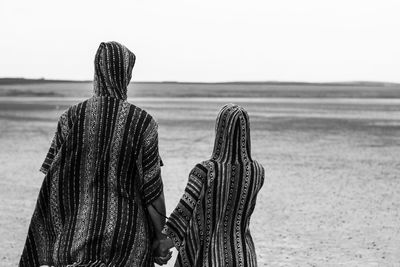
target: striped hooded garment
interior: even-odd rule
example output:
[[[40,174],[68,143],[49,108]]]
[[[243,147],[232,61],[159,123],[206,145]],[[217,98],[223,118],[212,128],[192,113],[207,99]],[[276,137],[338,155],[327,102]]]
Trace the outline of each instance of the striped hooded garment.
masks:
[[[196,165],[189,174],[188,182],[183,196],[167,222],[164,231],[173,241],[175,246],[179,252],[175,266],[210,266],[257,266],[255,250],[249,228],[249,221],[255,207],[257,194],[263,185],[264,177],[264,169],[260,164],[251,158],[250,149],[250,137],[249,118],[247,113],[242,107],[232,104],[227,104],[221,109],[216,122],[216,136],[214,148],[211,159]]]
[[[152,241],[152,228],[145,207],[159,197],[163,189],[160,171],[161,160],[158,151],[157,123],[146,111],[126,102],[127,92],[135,57],[127,48],[116,42],[100,43],[95,59],[94,97],[71,107],[60,117],[56,133],[46,158],[41,169],[45,176],[30,225],[26,242],[20,261],[20,266],[38,266],[42,265],[59,266],[154,266],[151,247]]]

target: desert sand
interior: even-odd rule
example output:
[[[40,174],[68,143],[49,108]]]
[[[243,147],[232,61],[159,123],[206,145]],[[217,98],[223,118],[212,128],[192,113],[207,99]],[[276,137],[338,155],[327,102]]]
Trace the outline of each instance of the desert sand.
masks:
[[[168,212],[172,211],[184,189],[189,171],[198,162],[209,158],[213,147],[215,118],[222,104],[229,102],[240,104],[248,110],[251,122],[252,148],[253,157],[263,164],[266,170],[266,178],[264,186],[260,192],[250,226],[258,257],[259,266],[400,266],[400,101],[396,99],[314,99],[306,98],[301,100],[280,98],[174,98],[133,98],[128,101],[148,110],[159,122],[160,152],[165,164],[162,171]],[[47,151],[56,126],[57,117],[71,104],[77,103],[80,99],[56,98],[0,97],[0,266],[16,266],[23,248],[29,223],[43,176],[38,170]],[[168,266],[173,266],[172,260]]]

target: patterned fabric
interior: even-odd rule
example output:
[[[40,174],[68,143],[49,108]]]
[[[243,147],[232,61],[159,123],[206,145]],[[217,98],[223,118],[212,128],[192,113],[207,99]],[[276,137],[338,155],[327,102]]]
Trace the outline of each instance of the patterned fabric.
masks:
[[[94,92],[96,96],[109,96],[125,100],[127,97],[127,87],[131,79],[133,66],[134,66],[136,58],[134,54],[127,49],[126,47],[115,42],[111,42],[109,43],[101,43],[95,57]]]
[[[135,57],[128,49],[117,43],[101,43],[96,55],[94,87],[95,95],[91,98],[72,107],[62,114],[59,120],[56,133],[46,158],[41,169],[45,176],[30,225],[26,242],[20,262],[20,266],[38,266],[42,265],[61,266],[154,266],[151,249],[152,237],[152,228],[145,207],[159,197],[163,189],[160,171],[160,159],[158,149],[157,123],[146,111],[124,101]]]
[[[249,221],[255,207],[257,195],[264,182],[264,168],[250,157],[250,136],[249,119],[246,111],[238,105],[228,104],[221,109],[216,122],[216,136],[214,148],[211,159],[196,165],[189,174],[189,179],[183,196],[167,222],[164,232],[172,239],[179,252],[175,266],[257,266],[255,249],[249,229]]]

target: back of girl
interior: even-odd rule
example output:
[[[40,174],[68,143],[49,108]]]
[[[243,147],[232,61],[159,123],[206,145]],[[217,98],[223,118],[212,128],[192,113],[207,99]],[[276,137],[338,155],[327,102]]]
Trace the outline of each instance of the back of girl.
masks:
[[[226,104],[219,112],[216,123],[216,135],[213,153],[211,159],[196,165],[192,170],[189,176],[189,180],[183,196],[167,222],[165,232],[172,240],[179,253],[175,266],[257,266],[255,247],[249,229],[250,218],[255,207],[257,195],[264,182],[264,168],[251,157],[250,130],[248,113],[240,106],[233,104]]]

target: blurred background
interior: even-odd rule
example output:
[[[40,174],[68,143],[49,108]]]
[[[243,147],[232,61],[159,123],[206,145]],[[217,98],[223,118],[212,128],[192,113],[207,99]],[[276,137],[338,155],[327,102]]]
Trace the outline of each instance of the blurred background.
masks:
[[[248,110],[251,123],[253,156],[266,168],[266,181],[258,197],[257,205],[251,221],[251,228],[260,266],[400,266],[400,121],[400,38],[398,34],[400,1],[351,0],[321,1],[314,0],[252,1],[223,0],[217,1],[98,1],[2,0],[0,4],[0,218],[0,266],[16,266],[23,248],[29,224],[43,176],[38,171],[49,147],[59,115],[71,105],[91,96],[94,56],[100,42],[114,40],[123,44],[136,54],[137,59],[128,93],[128,101],[147,110],[159,122],[160,152],[164,162],[163,175],[168,214],[175,207],[185,187],[188,173],[195,164],[210,157],[214,140],[214,122],[220,107],[229,102],[240,104]],[[174,259],[167,266],[173,266]]]

